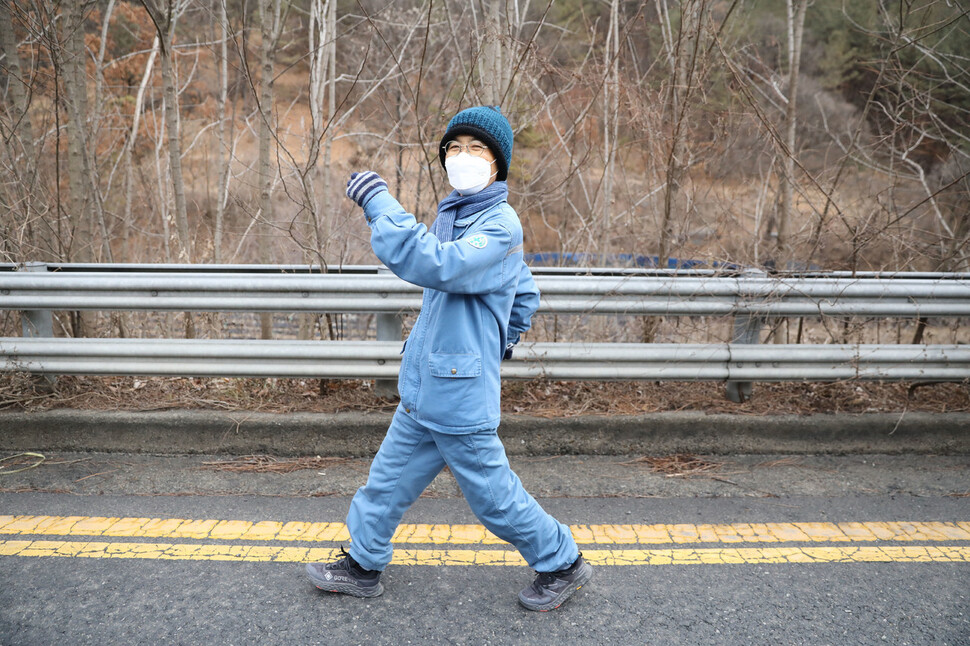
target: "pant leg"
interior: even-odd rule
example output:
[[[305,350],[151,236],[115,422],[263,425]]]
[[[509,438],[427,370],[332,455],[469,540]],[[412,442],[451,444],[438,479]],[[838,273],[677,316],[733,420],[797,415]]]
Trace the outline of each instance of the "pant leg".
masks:
[[[350,555],[364,567],[373,570],[382,570],[391,561],[393,550],[390,541],[404,513],[443,468],[445,464],[429,431],[418,424],[399,410],[395,415],[380,448],[371,465],[367,483],[357,491],[351,503],[347,518],[347,525],[351,538]]]
[[[451,435],[431,432],[441,454],[455,476],[471,508],[479,519],[492,533],[515,546],[533,569],[542,572],[555,571],[567,567],[578,557],[578,550],[569,528],[549,515],[525,489],[517,475],[511,470],[504,447],[495,430],[490,430],[461,435]]]

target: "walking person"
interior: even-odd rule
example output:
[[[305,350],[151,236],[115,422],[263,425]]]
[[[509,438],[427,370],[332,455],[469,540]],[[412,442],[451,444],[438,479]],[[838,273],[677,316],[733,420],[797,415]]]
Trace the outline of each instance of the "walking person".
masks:
[[[346,521],[352,544],[335,563],[312,563],[305,568],[310,579],[319,589],[361,597],[382,595],[381,573],[392,559],[391,539],[404,513],[447,464],[474,513],[489,531],[516,547],[536,574],[534,581],[517,595],[527,609],[544,611],[557,608],[590,579],[593,570],[583,559],[568,528],[544,511],[512,471],[497,432],[500,419],[500,363],[528,328],[540,296],[523,256],[523,233],[517,214],[508,203],[507,176],[513,148],[513,131],[498,107],[465,108],[450,120],[440,144],[439,157],[454,191],[439,204],[437,218],[430,230],[415,220],[388,191],[386,182],[374,172],[353,173],[346,194],[364,210],[375,255],[402,280],[424,287],[421,311],[405,343],[398,383],[401,400],[381,446],[372,463],[367,482],[353,497]]]

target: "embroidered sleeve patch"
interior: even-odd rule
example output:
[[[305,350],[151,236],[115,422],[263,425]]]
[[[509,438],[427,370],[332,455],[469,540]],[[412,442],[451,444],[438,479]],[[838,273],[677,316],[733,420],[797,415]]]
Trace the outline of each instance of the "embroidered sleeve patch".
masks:
[[[477,234],[468,238],[468,243],[473,247],[477,249],[482,249],[486,247],[488,242],[487,237],[483,234]]]

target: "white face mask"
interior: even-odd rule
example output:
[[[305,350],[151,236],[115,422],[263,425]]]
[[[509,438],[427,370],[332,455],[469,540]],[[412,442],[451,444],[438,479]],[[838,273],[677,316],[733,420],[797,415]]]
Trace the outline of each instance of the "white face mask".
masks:
[[[449,182],[453,188],[463,195],[470,195],[478,193],[487,186],[491,177],[497,173],[491,173],[491,162],[481,157],[476,157],[462,151],[457,155],[447,158],[445,162]]]

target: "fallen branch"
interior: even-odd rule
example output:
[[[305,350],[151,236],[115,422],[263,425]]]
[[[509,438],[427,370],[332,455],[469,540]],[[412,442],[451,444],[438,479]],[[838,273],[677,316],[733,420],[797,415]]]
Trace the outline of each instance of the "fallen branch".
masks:
[[[200,468],[210,470],[236,472],[274,473],[290,473],[294,471],[323,468],[346,461],[347,458],[317,456],[313,457],[289,458],[280,458],[264,455],[249,455],[226,460],[203,462]]]

